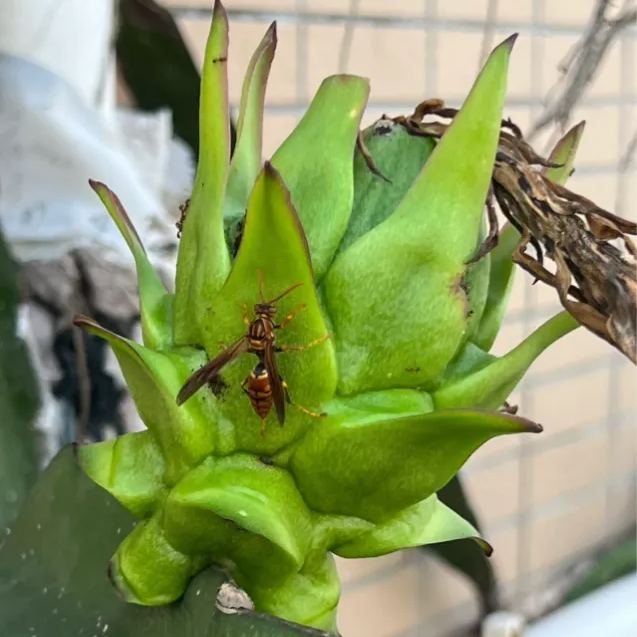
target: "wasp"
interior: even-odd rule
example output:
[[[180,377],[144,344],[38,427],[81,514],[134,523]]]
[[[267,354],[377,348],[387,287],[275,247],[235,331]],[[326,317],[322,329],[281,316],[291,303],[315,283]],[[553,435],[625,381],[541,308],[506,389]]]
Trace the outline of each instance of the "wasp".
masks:
[[[303,284],[295,284],[267,302],[264,297],[262,276],[259,275],[260,302],[253,306],[255,319],[249,320],[247,305],[243,305],[243,319],[247,329],[247,333],[194,373],[186,382],[179,392],[177,398],[177,404],[181,405],[203,386],[215,379],[223,367],[244,353],[252,353],[258,356],[258,362],[240,387],[248,397],[254,410],[261,420],[261,431],[264,431],[265,419],[274,405],[279,423],[283,426],[285,419],[285,404],[291,404],[308,414],[314,416],[323,416],[291,401],[287,385],[279,373],[276,358],[276,352],[301,351],[315,346],[330,338],[327,334],[305,345],[276,345],[276,331],[285,328],[306,305],[301,304],[294,308],[280,323],[276,322],[277,307],[276,303]]]

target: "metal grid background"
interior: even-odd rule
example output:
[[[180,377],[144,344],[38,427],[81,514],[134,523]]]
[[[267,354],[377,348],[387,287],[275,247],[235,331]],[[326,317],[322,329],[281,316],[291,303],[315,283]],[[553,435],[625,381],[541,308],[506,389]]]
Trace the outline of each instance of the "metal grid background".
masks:
[[[601,411],[590,416],[585,409],[571,417],[571,426],[543,435],[500,445],[485,454],[479,452],[463,472],[472,492],[479,495],[483,476],[509,464],[517,490],[515,510],[491,519],[488,505],[478,508],[489,539],[513,533],[514,545],[505,568],[514,574],[504,580],[503,593],[507,604],[532,616],[546,610],[581,562],[627,530],[634,519],[635,462],[618,462],[634,439],[635,421],[634,378],[631,367],[622,357],[596,342],[592,335],[579,335],[576,344],[563,356],[559,342],[546,363],[534,367],[512,396],[521,413],[533,417],[547,401],[559,401],[561,392],[579,391],[578,379],[595,374]],[[507,99],[506,111],[534,121],[545,105],[547,81],[557,80],[558,73],[547,79],[547,61],[554,57],[553,41],[563,36],[580,37],[586,26],[585,20],[556,22],[547,18],[547,0],[529,0],[529,20],[500,19],[502,5],[495,0],[477,4],[484,6],[483,17],[441,16],[439,0],[422,0],[422,12],[405,16],[393,1],[333,0],[320,7],[310,0],[246,2],[225,0],[231,24],[252,23],[265,26],[275,18],[280,25],[292,25],[296,33],[294,74],[287,79],[294,88],[294,98],[279,99],[269,91],[265,117],[300,117],[310,99],[308,30],[317,24],[341,27],[340,38],[332,44],[338,48],[338,62],[331,72],[357,71],[348,67],[356,29],[369,28],[422,34],[425,58],[423,77],[409,76],[409,81],[418,85],[414,92],[419,97],[444,97],[449,104],[460,104],[463,94],[439,95],[440,77],[446,65],[440,54],[440,42],[449,33],[466,35],[476,67],[494,43],[515,31],[530,42],[528,73],[530,91]],[[573,114],[584,108],[589,115],[588,130],[604,126],[603,114],[615,108],[619,119],[616,144],[620,152],[614,161],[602,161],[591,155],[578,166],[573,188],[591,197],[590,186],[597,177],[605,177],[602,203],[621,215],[634,219],[635,164],[627,155],[637,124],[636,54],[637,28],[624,28],[614,44],[614,70],[620,74],[620,91],[584,95]],[[537,458],[582,441],[602,439],[598,452],[605,455],[603,476],[538,503],[534,491],[542,475],[538,475]],[[600,503],[590,536],[575,547],[566,547],[561,557],[547,566],[533,569],[534,532],[535,528],[545,520],[572,513],[574,526],[578,524],[577,511],[594,501]],[[500,352],[514,344],[559,308],[551,290],[539,291],[522,272],[517,273],[517,299],[507,317]],[[475,613],[475,603],[466,597],[385,634],[406,637],[450,634],[469,622]],[[424,570],[432,567],[417,554],[409,551],[377,570],[345,578],[344,603],[347,608],[349,596],[362,591],[372,606],[376,603],[374,591],[415,563]],[[166,2],[181,24],[201,23],[200,34],[206,31],[211,14],[208,3],[194,1]],[[374,100],[374,82],[368,112],[410,113],[416,100]],[[357,628],[365,618],[355,616],[342,631],[349,636],[378,633],[378,627]],[[574,12],[589,15],[594,4],[570,0]],[[533,141],[539,151],[546,151],[547,134]],[[475,34],[480,36],[479,51],[475,46]],[[428,590],[419,585],[416,596]],[[577,466],[576,453],[570,461]]]

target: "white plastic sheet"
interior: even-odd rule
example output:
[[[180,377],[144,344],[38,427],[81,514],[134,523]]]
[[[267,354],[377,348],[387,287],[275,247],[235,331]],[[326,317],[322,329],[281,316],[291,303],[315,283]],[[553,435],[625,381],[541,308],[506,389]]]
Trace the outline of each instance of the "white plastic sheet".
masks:
[[[18,257],[22,259],[55,258],[74,248],[95,245],[123,250],[124,244],[96,196],[88,186],[88,178],[104,181],[119,195],[140,233],[150,245],[164,244],[169,237],[174,237],[172,216],[165,210],[162,195],[171,149],[171,123],[168,111],[154,114],[127,114],[121,117],[107,117],[81,100],[69,84],[46,70],[22,59],[2,54],[0,58],[0,222]],[[172,190],[188,192],[192,169],[187,165],[170,174]]]

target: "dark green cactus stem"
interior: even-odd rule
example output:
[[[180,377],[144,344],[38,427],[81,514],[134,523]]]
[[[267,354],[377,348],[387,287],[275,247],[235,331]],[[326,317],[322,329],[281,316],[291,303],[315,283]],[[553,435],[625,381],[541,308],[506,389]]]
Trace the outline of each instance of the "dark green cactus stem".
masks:
[[[26,346],[17,335],[17,318],[19,300],[18,269],[0,231],[0,406],[2,417],[0,424],[0,530],[12,522],[18,512],[21,502],[37,475],[36,434],[31,424],[37,413],[39,400],[37,380],[31,367]]]

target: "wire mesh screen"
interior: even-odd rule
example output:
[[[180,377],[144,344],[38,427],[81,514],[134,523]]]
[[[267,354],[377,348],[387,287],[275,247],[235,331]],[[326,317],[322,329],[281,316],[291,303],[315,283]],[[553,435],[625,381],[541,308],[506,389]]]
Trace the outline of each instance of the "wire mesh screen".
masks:
[[[365,125],[384,113],[407,114],[425,97],[442,97],[452,106],[460,105],[490,47],[513,32],[521,33],[512,58],[506,113],[527,133],[549,108],[570,78],[563,68],[577,55],[601,3],[592,1],[548,2],[544,0],[499,1],[377,0],[225,0],[231,22],[230,76],[232,105],[238,105],[241,78],[254,46],[271,20],[278,20],[279,44],[267,94],[264,152],[269,156],[297,122],[323,77],[341,71],[370,77],[372,89]],[[636,461],[635,446],[635,377],[630,363],[582,328],[560,341],[536,363],[511,398],[523,414],[544,424],[542,436],[495,440],[475,454],[463,471],[467,488],[481,520],[485,535],[496,549],[493,558],[505,605],[535,617],[550,608],[584,562],[634,526]],[[417,549],[371,560],[338,561],[344,583],[340,630],[347,636],[398,637],[457,634],[473,622],[479,609],[469,583]],[[637,188],[634,163],[637,91],[635,70],[637,29],[629,23],[612,35],[566,123],[588,120],[570,187],[617,214],[634,219]],[[502,354],[560,308],[555,292],[518,271],[506,322],[494,351]],[[210,0],[164,2],[174,12],[196,58],[201,61],[210,15]],[[537,150],[544,153],[558,127],[548,125],[531,138]],[[635,7],[629,2],[614,8],[616,15]]]

